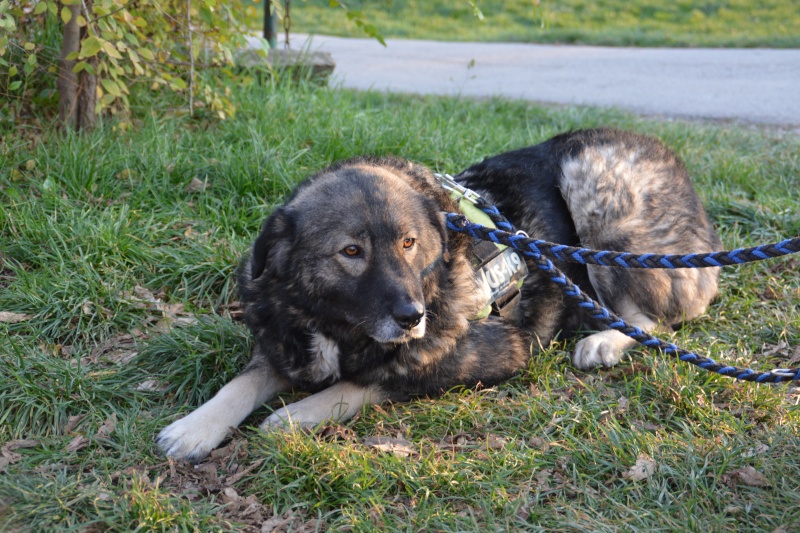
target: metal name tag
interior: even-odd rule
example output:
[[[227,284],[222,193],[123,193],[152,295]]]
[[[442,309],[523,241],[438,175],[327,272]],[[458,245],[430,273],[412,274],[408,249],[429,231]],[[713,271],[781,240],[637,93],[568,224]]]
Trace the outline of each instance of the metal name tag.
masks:
[[[526,263],[517,252],[511,248],[507,248],[480,268],[479,275],[479,280],[483,287],[486,294],[490,295],[490,302],[495,302],[502,299],[508,292],[518,290],[528,273]]]

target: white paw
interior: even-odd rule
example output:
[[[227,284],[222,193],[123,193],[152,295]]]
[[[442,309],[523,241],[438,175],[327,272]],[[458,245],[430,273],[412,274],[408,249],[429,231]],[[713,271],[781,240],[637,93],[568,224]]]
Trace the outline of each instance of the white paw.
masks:
[[[577,343],[572,359],[574,365],[580,369],[591,369],[600,366],[610,367],[616,365],[621,359],[622,351],[631,346],[633,342],[630,338],[619,332],[614,330],[607,330],[588,336]]]
[[[185,460],[195,463],[199,462],[203,459],[225,439],[229,432],[229,425],[216,423],[197,410],[185,417],[174,422],[162,430],[156,438],[156,443],[167,456],[181,460]]]

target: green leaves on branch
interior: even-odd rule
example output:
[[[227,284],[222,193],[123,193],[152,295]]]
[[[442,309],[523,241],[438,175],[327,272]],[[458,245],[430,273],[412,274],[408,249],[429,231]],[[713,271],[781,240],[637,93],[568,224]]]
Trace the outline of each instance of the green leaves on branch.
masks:
[[[345,11],[347,19],[351,21],[368,36],[377,40],[384,46],[387,46],[380,32],[377,27],[367,21],[363,13],[358,10],[352,10],[338,0],[329,0],[329,5],[334,8],[338,7],[343,9]]]
[[[76,62],[70,67],[75,74],[97,76],[98,112],[106,109],[113,112],[124,111],[129,107],[128,96],[133,85],[140,83],[151,90],[167,89],[179,93],[193,92],[194,107],[206,107],[215,115],[224,118],[233,114],[235,108],[226,95],[204,82],[205,77],[197,74],[209,68],[222,75],[232,76],[231,70],[218,68],[232,63],[233,50],[244,43],[244,37],[249,31],[245,23],[245,5],[239,0],[60,0],[0,0],[0,95],[6,90],[24,98],[27,84],[21,76],[56,77],[58,72],[53,58],[45,66],[39,66],[36,53],[57,46],[52,41],[42,43],[44,23],[77,24],[81,32],[80,51],[69,54],[67,60]]]
[[[90,36],[81,42],[81,50],[78,56],[79,59],[84,59],[93,57],[103,50],[104,41],[94,36]]]

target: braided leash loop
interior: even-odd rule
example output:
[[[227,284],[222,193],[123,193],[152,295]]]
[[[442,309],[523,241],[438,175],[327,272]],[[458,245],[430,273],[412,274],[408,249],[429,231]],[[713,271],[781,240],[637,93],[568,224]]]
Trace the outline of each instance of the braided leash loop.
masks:
[[[452,213],[447,215],[448,226],[458,226],[456,230],[478,239],[485,240],[509,246],[523,253],[530,251],[561,261],[590,265],[629,268],[658,268],[665,269],[718,267],[742,264],[778,257],[800,252],[800,237],[784,240],[777,243],[748,248],[742,248],[726,251],[678,255],[674,254],[634,254],[627,252],[601,251],[584,248],[573,247],[530,238],[514,233],[514,227],[506,221],[502,223],[493,218],[499,214],[494,206],[489,206],[492,211],[482,207],[500,229],[490,228],[470,222],[463,215]]]
[[[596,251],[564,246],[528,238],[525,234],[513,233],[515,229],[499,212],[497,208],[484,203],[478,206],[491,217],[500,230],[471,223],[464,215],[450,213],[446,218],[448,228],[454,231],[468,234],[472,237],[510,246],[533,260],[537,267],[546,273],[565,295],[577,301],[577,305],[588,312],[597,321],[630,337],[646,347],[674,355],[679,359],[709,371],[739,380],[762,383],[800,381],[800,368],[786,369],[777,369],[767,372],[758,372],[750,369],[721,364],[710,358],[703,357],[657,338],[630,324],[589,297],[547,258],[543,250],[547,250],[557,259],[585,264],[593,264],[605,266],[621,266],[629,268],[694,268],[737,264],[800,252],[800,238],[790,239],[777,244],[754,248],[707,254],[688,254],[695,258],[723,254],[733,254],[732,262],[712,264],[703,259],[697,267],[682,260],[685,256],[674,256],[647,254],[640,256],[624,253]],[[666,258],[665,263],[658,262],[654,267],[644,263],[653,257]],[[626,257],[620,261],[600,262],[612,255]],[[584,251],[591,256],[591,260],[582,261]],[[737,261],[742,256],[754,257],[748,261]],[[777,255],[770,255],[775,250]]]

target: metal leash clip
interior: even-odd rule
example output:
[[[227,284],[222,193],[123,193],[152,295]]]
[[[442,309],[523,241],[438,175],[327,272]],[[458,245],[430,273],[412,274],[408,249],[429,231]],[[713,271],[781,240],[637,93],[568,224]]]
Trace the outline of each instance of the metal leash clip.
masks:
[[[434,173],[434,177],[438,180],[444,189],[451,193],[455,192],[460,197],[475,205],[478,205],[481,198],[479,194],[472,190],[467,188],[455,181],[451,175],[445,174]]]

